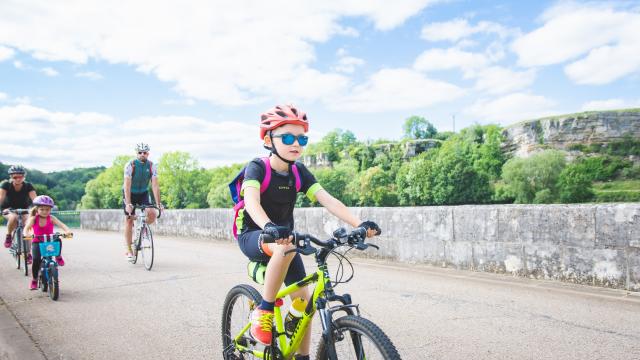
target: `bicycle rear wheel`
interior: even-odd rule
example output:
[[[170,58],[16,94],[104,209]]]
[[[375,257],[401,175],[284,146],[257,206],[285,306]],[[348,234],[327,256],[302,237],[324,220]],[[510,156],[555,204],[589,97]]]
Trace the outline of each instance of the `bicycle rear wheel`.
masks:
[[[136,264],[137,262],[140,246],[140,236],[139,234],[135,234],[138,235],[133,239],[132,244],[132,259],[130,260],[132,264]]]
[[[249,322],[251,313],[260,303],[262,300],[260,293],[254,288],[245,284],[235,286],[227,294],[223,307],[222,322],[222,332],[223,354],[225,360],[246,359],[257,359],[252,354],[246,353],[242,354],[234,349],[234,339]],[[247,329],[241,340],[244,346],[249,346],[250,342],[256,343],[250,336]]]
[[[394,345],[382,330],[372,322],[359,316],[349,315],[335,319],[332,325],[334,342],[337,359],[341,359],[373,360],[377,359],[392,360],[401,359]],[[329,349],[323,340],[319,344],[316,356],[317,360],[329,359],[328,355]]]
[[[48,293],[50,298],[55,301],[59,298],[59,288],[58,273],[56,265],[52,263],[48,265]]]
[[[142,257],[144,265],[146,270],[151,270],[153,265],[154,257],[154,249],[153,238],[151,230],[149,226],[146,225],[141,229],[139,242],[140,246],[140,250],[142,253]]]

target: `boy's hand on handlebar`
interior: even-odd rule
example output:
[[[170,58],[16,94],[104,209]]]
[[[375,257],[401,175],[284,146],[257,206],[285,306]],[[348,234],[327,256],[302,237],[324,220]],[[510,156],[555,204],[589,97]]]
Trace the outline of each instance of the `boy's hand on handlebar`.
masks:
[[[275,239],[275,243],[282,245],[290,244],[293,240],[293,236],[291,234],[291,230],[287,227],[277,225],[271,222],[264,225],[263,234],[269,235],[271,238]]]
[[[367,221],[362,222],[359,226],[365,228],[367,231],[367,237],[370,238],[377,235],[380,235],[382,232],[380,228],[375,222],[367,220]]]

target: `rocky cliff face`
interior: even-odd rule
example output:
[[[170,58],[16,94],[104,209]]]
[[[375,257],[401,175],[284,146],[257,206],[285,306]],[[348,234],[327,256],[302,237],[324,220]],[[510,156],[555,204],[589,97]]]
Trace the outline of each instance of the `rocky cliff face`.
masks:
[[[538,150],[549,148],[567,150],[570,145],[577,144],[607,143],[622,139],[626,136],[631,136],[635,138],[640,138],[640,109],[630,109],[628,110],[590,112],[551,117],[527,121],[509,126],[502,132],[506,139],[504,146],[504,150],[518,157],[526,157]]]

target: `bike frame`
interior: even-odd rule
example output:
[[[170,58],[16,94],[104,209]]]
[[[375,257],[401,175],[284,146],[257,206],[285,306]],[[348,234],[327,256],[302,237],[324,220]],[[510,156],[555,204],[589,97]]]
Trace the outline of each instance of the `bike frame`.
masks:
[[[276,295],[276,305],[274,309],[274,317],[275,325],[273,336],[272,346],[275,346],[275,339],[278,339],[277,348],[284,359],[291,359],[300,346],[315,312],[319,311],[323,332],[323,341],[332,344],[331,324],[333,313],[337,311],[344,311],[350,315],[354,314],[352,307],[359,313],[358,306],[351,304],[351,298],[349,294],[338,296],[334,294],[326,263],[326,258],[330,252],[325,249],[315,256],[318,264],[318,270],[314,273],[307,276],[301,280],[282,289]],[[289,341],[287,341],[282,314],[278,303],[281,299],[306,286],[316,282],[313,294]],[[250,353],[254,356],[261,359],[265,358],[264,351],[253,350],[243,345],[241,341],[243,337],[249,330],[251,323],[250,321],[234,339],[235,348],[244,353]],[[343,304],[327,308],[328,301],[338,301]],[[331,352],[335,351],[334,346],[329,346]]]
[[[42,273],[45,281],[48,283],[50,275],[49,272],[49,264],[53,264],[57,272],[58,264],[54,257],[48,256],[40,258],[42,259],[40,270]]]
[[[10,212],[16,214],[18,223],[15,229],[12,234],[12,246],[10,247],[10,251],[12,255],[23,256],[24,260],[25,272],[25,276],[29,275],[28,274],[28,270],[27,257],[29,253],[29,247],[26,242],[29,241],[23,237],[23,233],[24,225],[23,216],[28,214],[28,210],[24,209],[11,209]],[[19,243],[15,243],[16,235],[17,233],[20,240]],[[26,213],[21,213],[24,211]]]

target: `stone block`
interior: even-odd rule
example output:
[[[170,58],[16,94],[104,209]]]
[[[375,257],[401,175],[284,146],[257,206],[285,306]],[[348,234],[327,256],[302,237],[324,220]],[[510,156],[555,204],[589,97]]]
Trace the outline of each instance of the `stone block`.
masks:
[[[498,206],[459,206],[452,209],[454,222],[453,227],[454,241],[469,241],[473,242],[488,241],[497,241],[498,217]]]
[[[623,248],[630,245],[633,240],[635,245],[640,238],[640,205],[636,204],[608,204],[606,205],[600,205],[596,207],[596,246]]]

